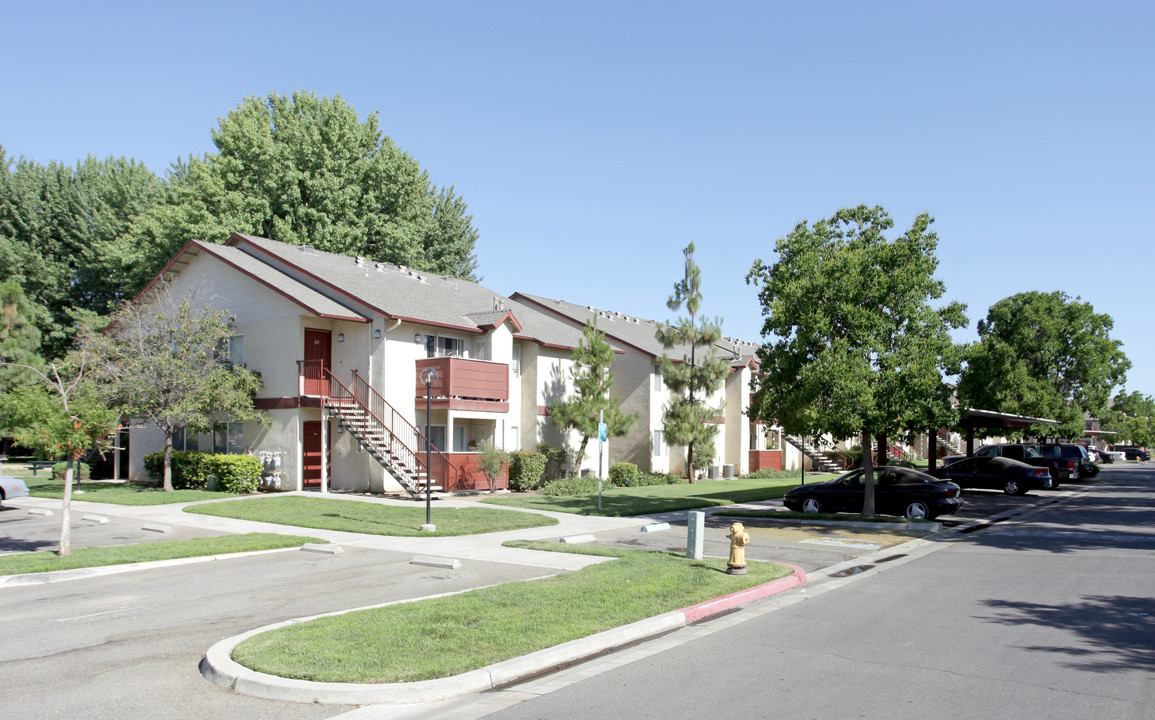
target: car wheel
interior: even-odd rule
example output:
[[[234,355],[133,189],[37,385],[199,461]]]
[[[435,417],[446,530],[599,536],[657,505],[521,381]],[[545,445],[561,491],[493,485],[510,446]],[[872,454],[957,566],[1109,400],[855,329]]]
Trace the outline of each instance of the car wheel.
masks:
[[[1004,492],[1008,495],[1020,495],[1025,493],[1026,489],[1020,486],[1019,481],[1013,479],[1005,481]]]
[[[921,501],[915,501],[909,503],[906,507],[904,514],[905,518],[915,520],[920,519],[931,520],[933,515],[926,503]]]
[[[821,502],[816,498],[811,496],[803,499],[802,504],[802,511],[806,513],[817,513],[821,512],[822,508]]]

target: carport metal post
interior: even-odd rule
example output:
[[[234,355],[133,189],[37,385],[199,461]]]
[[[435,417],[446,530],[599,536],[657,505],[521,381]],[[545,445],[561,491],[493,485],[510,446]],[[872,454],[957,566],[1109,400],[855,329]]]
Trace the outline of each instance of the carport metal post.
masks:
[[[431,431],[431,389],[439,378],[439,374],[435,368],[427,367],[420,372],[420,380],[426,386],[427,392],[426,432],[425,436],[426,452],[426,526],[431,526],[431,488],[432,478],[430,429]]]

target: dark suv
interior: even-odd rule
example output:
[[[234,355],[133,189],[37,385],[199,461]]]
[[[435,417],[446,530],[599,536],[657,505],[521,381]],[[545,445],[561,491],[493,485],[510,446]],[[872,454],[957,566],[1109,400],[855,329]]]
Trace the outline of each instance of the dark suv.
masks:
[[[974,454],[978,457],[990,457],[999,456],[1017,460],[1036,467],[1049,468],[1052,480],[1051,489],[1057,489],[1062,482],[1079,478],[1079,468],[1076,462],[1060,458],[1044,457],[1032,444],[1014,443],[983,445]]]
[[[1124,452],[1126,460],[1137,460],[1148,461],[1150,458],[1148,451],[1137,446],[1119,445],[1113,445],[1111,449],[1118,452]]]
[[[1039,443],[1034,445],[1036,449],[1043,457],[1064,459],[1074,462],[1078,470],[1077,475],[1073,475],[1071,479],[1088,478],[1095,476],[1099,470],[1092,461],[1085,447],[1077,444],[1063,443]]]

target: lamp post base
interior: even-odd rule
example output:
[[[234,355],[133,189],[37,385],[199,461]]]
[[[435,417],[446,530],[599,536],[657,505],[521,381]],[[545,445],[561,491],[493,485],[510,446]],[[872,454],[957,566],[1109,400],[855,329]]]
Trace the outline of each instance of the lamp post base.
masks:
[[[422,524],[419,529],[424,532],[436,532],[436,526],[433,524]]]

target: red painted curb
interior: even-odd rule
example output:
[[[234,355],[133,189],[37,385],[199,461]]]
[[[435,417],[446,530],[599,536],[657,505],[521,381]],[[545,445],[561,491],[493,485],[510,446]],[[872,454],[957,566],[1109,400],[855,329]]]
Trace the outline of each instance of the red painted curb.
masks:
[[[778,563],[794,569],[793,575],[750,588],[729,594],[684,608],[680,611],[685,615],[687,625],[750,602],[779,593],[803,584],[806,580],[806,574],[801,567],[788,563]]]

